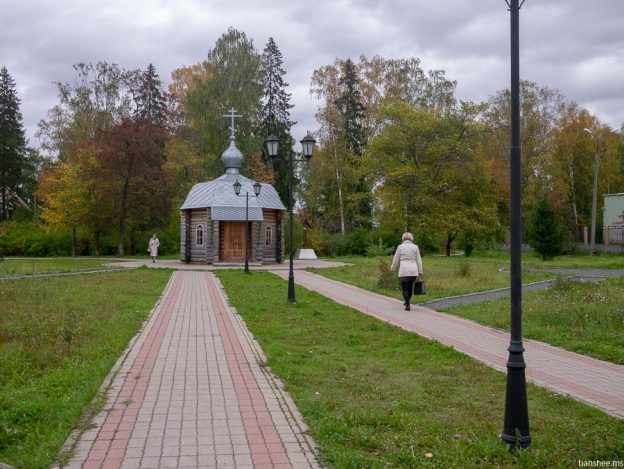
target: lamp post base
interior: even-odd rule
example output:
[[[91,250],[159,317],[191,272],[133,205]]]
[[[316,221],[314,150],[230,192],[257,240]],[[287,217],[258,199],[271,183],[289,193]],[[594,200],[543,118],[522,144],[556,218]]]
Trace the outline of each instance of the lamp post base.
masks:
[[[291,303],[295,303],[296,299],[295,298],[294,274],[292,270],[289,272],[288,285],[288,301]]]
[[[505,411],[504,428],[501,437],[502,441],[508,444],[511,453],[518,447],[525,448],[530,446],[532,440],[529,430],[528,404],[527,399],[525,370],[526,366],[523,356],[524,349],[521,341],[515,341],[511,340],[508,350],[510,352],[507,364],[507,377]]]

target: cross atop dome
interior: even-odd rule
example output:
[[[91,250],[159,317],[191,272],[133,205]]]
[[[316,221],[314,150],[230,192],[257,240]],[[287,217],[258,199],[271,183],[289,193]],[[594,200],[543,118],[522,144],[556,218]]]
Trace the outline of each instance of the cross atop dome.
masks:
[[[230,128],[229,146],[222,154],[221,158],[226,170],[226,174],[239,174],[239,169],[241,166],[244,158],[242,153],[236,148],[235,137],[236,130],[235,123],[235,119],[243,116],[238,114],[237,112],[233,107],[222,117],[230,118],[231,122]]]
[[[235,113],[237,112],[233,107],[228,111],[229,113],[230,114],[225,114],[222,116],[228,118],[231,120],[231,124],[229,128],[230,130],[230,140],[233,140],[235,137],[236,128],[235,127],[235,118],[239,118],[243,116]]]

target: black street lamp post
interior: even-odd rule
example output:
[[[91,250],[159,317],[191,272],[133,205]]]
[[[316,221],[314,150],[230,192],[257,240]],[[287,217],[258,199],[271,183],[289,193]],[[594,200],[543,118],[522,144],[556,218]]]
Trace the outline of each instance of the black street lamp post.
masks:
[[[525,370],[526,366],[523,356],[521,296],[522,292],[521,251],[521,159],[519,81],[519,11],[522,5],[518,0],[506,0],[510,11],[511,49],[511,134],[510,163],[510,226],[511,278],[510,282],[511,292],[511,337],[508,349],[507,377],[504,427],[501,439],[510,446],[510,451],[514,451],[517,446],[528,447],[531,442],[529,425]]]
[[[293,192],[292,183],[293,161],[309,161],[312,156],[313,148],[316,142],[314,138],[308,133],[300,142],[302,146],[302,153],[305,159],[295,159],[292,149],[289,153],[288,185],[289,193],[289,261],[290,265],[289,269],[288,286],[288,301],[295,304],[295,292],[294,279],[293,258],[294,254],[293,239]],[[278,150],[279,140],[275,135],[270,135],[265,141],[269,157],[274,160],[276,159]]]
[[[247,190],[245,193],[246,202],[245,221],[245,240],[244,247],[245,251],[244,264],[244,271],[249,274],[248,251],[248,235],[249,237],[248,228],[249,223],[248,220],[248,207],[249,193]],[[255,196],[258,197],[260,193],[261,189],[261,185],[258,181],[253,184],[253,188]],[[240,196],[241,184],[238,179],[233,185],[236,196]]]

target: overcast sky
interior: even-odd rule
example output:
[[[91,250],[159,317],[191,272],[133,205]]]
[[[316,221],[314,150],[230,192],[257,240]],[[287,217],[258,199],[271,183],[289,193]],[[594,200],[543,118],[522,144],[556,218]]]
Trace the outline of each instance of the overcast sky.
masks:
[[[73,81],[73,63],[105,61],[116,63],[127,69],[144,68],[152,62],[165,83],[169,83],[171,70],[202,61],[217,39],[231,26],[245,32],[259,51],[271,35],[282,52],[293,103],[292,117],[299,122],[292,135],[298,140],[308,131],[318,127],[313,116],[318,104],[309,94],[311,74],[315,68],[331,63],[337,58],[381,55],[386,58],[420,57],[423,69],[444,69],[449,79],[456,80],[458,98],[479,101],[509,86],[509,14],[505,0],[166,0],[0,0],[0,66],[6,66],[16,82],[26,129],[32,146],[39,145],[34,138],[37,123],[57,101],[55,81]],[[554,88],[591,111],[604,123],[618,129],[624,121],[624,0],[526,0],[520,14],[521,78]]]

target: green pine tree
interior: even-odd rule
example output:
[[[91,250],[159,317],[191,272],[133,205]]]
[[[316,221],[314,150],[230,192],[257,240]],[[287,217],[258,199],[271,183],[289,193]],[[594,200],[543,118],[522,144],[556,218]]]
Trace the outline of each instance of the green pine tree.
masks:
[[[542,258],[545,261],[553,258],[561,253],[563,245],[564,236],[562,228],[556,213],[554,209],[547,200],[542,199],[535,207],[530,216],[527,232],[529,243]]]
[[[5,66],[0,71],[0,196],[1,200],[0,209],[0,221],[10,218],[11,208],[9,198],[13,192],[19,192],[23,177],[23,170],[26,163],[26,140],[22,122],[22,116],[19,108],[20,102],[15,89],[15,83]]]
[[[136,107],[134,114],[137,117],[141,117],[147,119],[152,125],[166,125],[168,118],[168,94],[163,90],[162,83],[157,73],[154,65],[150,63],[145,71],[138,70],[133,74],[130,85],[132,90]]]
[[[344,64],[338,86],[340,95],[333,103],[341,115],[343,136],[349,153],[349,159],[354,168],[358,169],[361,162],[361,158],[366,148],[366,138],[363,124],[365,116],[365,108],[362,102],[362,96],[356,66],[349,57]],[[371,224],[372,206],[370,184],[365,176],[360,176],[356,185],[353,189],[352,197],[356,204],[356,211],[353,215],[353,227],[369,228]]]
[[[295,123],[290,117],[290,109],[294,106],[290,103],[291,93],[286,92],[287,82],[283,79],[286,73],[282,66],[283,62],[282,54],[273,38],[269,38],[262,55],[263,99],[263,104],[260,114],[260,127],[259,134],[264,137],[271,135],[277,136],[280,141],[277,158],[273,165],[273,169],[276,177],[275,187],[279,194],[282,201],[288,201],[288,167],[285,163],[288,159],[294,143],[289,131]]]
[[[350,152],[355,156],[362,156],[366,145],[363,124],[365,107],[362,103],[362,97],[359,88],[359,81],[355,65],[350,58],[344,64],[341,77],[338,84],[340,91],[340,95],[334,102],[342,117],[343,132]]]

